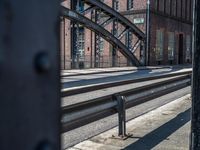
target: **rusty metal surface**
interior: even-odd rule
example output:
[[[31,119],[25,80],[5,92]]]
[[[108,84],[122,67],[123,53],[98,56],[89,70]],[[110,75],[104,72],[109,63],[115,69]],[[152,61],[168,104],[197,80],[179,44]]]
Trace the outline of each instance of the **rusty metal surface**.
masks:
[[[45,0],[41,1],[29,0],[0,0],[0,150],[9,150],[13,149],[18,150],[60,150],[60,117],[59,113],[60,107],[60,98],[59,59],[59,45],[58,41],[59,27],[58,21],[59,11],[59,1],[51,1]]]

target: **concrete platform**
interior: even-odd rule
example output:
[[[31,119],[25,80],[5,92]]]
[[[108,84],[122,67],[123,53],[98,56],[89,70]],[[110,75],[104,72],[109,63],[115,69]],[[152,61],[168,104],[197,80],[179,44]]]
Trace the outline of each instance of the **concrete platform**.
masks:
[[[80,143],[68,149],[69,150],[123,150],[121,149],[128,150],[152,150],[150,149],[157,150],[189,150],[190,121],[190,113],[191,103],[190,94],[183,97],[167,104],[148,113],[128,122],[127,123],[127,132],[133,135],[126,140],[114,139],[111,135],[117,136],[117,128],[112,129],[108,131]]]
[[[62,76],[74,76],[78,75],[93,74],[105,73],[120,72],[130,71],[139,70],[154,69],[170,68],[170,66],[160,67],[162,66],[154,66],[156,67],[150,66],[152,67],[120,67],[104,68],[99,68],[83,69],[78,69],[66,70],[62,70],[61,73]]]

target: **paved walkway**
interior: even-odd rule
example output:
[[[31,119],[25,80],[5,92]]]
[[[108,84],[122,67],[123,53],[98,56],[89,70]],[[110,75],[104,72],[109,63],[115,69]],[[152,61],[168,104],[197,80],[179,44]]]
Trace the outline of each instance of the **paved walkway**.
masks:
[[[192,66],[190,65],[176,65],[174,66],[156,66],[134,67],[120,67],[104,68],[99,68],[83,69],[78,69],[66,70],[62,70],[61,72],[61,76],[74,76],[78,75],[93,74],[106,73],[117,72],[121,72],[137,70],[151,70],[155,69],[170,68],[188,68]]]
[[[112,129],[106,132],[78,144],[73,147],[67,150],[123,150],[121,149],[128,150],[152,150],[150,149],[157,150],[188,150],[189,148],[190,121],[190,114],[191,102],[190,95],[186,95],[186,96],[169,103],[146,114],[128,122],[127,125],[127,132],[132,134],[132,136],[125,140],[114,139],[111,135],[117,135],[117,128]]]

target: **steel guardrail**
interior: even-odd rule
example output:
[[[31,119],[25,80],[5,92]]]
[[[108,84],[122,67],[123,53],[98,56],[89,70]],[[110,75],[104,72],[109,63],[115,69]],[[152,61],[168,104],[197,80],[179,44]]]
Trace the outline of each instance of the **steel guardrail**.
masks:
[[[119,102],[117,97],[122,96],[126,97],[125,106],[126,109],[140,104],[161,96],[188,86],[191,84],[191,74],[187,75],[182,75],[174,78],[159,82],[148,85],[117,93],[105,96],[95,99],[80,103],[68,106],[63,107],[62,110],[62,132],[66,132],[82,126],[92,122],[96,121],[114,114],[118,113],[119,107]]]

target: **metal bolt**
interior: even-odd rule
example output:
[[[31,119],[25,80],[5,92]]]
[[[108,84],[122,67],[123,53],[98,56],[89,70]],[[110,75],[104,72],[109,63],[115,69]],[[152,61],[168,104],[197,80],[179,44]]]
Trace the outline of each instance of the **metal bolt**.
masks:
[[[48,141],[43,141],[41,142],[37,145],[36,150],[54,150],[53,145],[52,147],[52,143],[51,145]]]
[[[37,54],[35,58],[35,67],[38,73],[44,73],[49,71],[51,66],[48,54],[45,52],[41,52]]]

